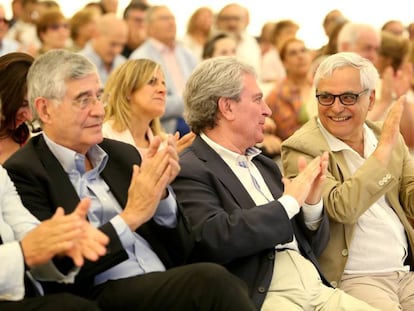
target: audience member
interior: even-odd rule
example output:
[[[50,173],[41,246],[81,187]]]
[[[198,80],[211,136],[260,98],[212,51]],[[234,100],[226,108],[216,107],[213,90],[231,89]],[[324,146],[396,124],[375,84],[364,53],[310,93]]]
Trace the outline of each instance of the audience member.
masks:
[[[292,38],[295,38],[297,33],[299,29],[299,27],[294,21],[290,20],[286,19],[288,20],[281,20],[277,22],[276,22],[272,35],[272,41],[274,45],[278,51],[280,54],[280,52],[286,41]]]
[[[404,66],[409,66],[411,70],[412,64],[409,63],[410,43],[409,39],[398,36],[390,32],[386,31],[381,31],[381,42],[380,47],[378,53],[378,59],[376,64],[375,64],[380,76],[380,78],[386,69],[391,69],[393,75],[397,75],[399,71],[404,70]],[[406,85],[401,93],[405,93],[409,86],[407,82]],[[412,72],[408,75],[412,76]]]
[[[36,55],[40,55],[52,49],[61,49],[67,47],[70,33],[69,24],[67,20],[63,14],[59,9],[46,9],[40,16],[36,24],[36,29],[38,38],[41,41],[41,45]]]
[[[267,51],[273,47],[272,36],[273,31],[275,26],[275,22],[271,21],[270,21],[263,23],[260,34],[257,38],[261,51],[262,55],[266,53]]]
[[[93,2],[88,2],[84,7],[84,8],[89,9],[96,10],[96,11],[99,15],[103,15],[106,14],[102,6],[101,6],[100,2],[96,2],[92,1]]]
[[[107,13],[117,14],[118,6],[118,0],[100,0],[99,3],[100,6],[103,14],[109,14]]]
[[[176,40],[176,22],[175,17],[171,11],[167,6],[153,6],[147,10],[146,18],[148,39],[130,55],[130,59],[136,59],[145,58],[150,59],[161,65],[162,69],[164,73],[167,87],[167,98],[165,112],[161,118],[161,122],[163,127],[167,133],[174,133],[179,130],[181,137],[190,131],[183,118],[183,114],[184,106],[182,98],[182,94],[186,80],[196,65],[197,60],[190,50],[189,50]]]
[[[347,19],[340,10],[336,9],[329,11],[325,16],[322,25],[325,33],[328,38],[330,37],[333,30],[337,24],[341,24],[347,21]]]
[[[398,20],[390,20],[383,24],[383,25],[381,28],[382,31],[386,31],[391,33],[397,36],[403,37],[405,34],[405,28],[402,22]]]
[[[70,20],[70,36],[71,40],[70,49],[77,52],[83,49],[88,42],[90,40],[96,35],[97,31],[97,24],[100,14],[95,9],[87,8],[83,8],[75,13]]]
[[[128,36],[127,41],[122,52],[122,55],[127,58],[129,58],[130,54],[142,44],[146,40],[147,36],[147,32],[145,22],[145,13],[149,7],[149,5],[143,2],[139,1],[131,1],[129,5],[125,9],[123,14],[123,18],[128,26]]]
[[[375,93],[377,98],[372,108],[368,113],[368,118],[372,121],[383,120],[387,113],[392,102],[397,98],[407,93],[410,87],[410,82],[413,75],[412,65],[406,63],[400,70],[396,71],[390,66],[381,72],[381,78],[378,82]],[[379,66],[379,52],[382,46],[381,39],[381,33],[371,26],[367,24],[359,24],[348,22],[342,29],[339,34],[338,41],[338,51],[343,52],[354,52],[370,60],[375,66]],[[406,112],[401,119],[401,130],[404,137],[407,137],[407,141],[412,138],[414,124],[413,122],[414,116],[409,106],[409,102],[405,100]]]
[[[12,0],[11,2],[11,6],[12,16],[9,22],[9,26],[12,27],[20,17],[22,14],[23,9],[22,6],[22,0]]]
[[[341,22],[338,21],[335,25],[333,25],[328,38],[328,43],[319,49],[320,50],[313,51],[313,59],[309,75],[313,76],[313,75],[321,61],[330,55],[334,54],[338,52],[338,36],[340,32],[344,25],[349,21],[345,20],[344,20]]]
[[[99,17],[97,25],[97,31],[90,41],[80,52],[96,65],[102,83],[104,86],[109,75],[113,70],[126,61],[125,57],[120,55],[127,40],[128,30],[125,21],[117,17],[112,13],[108,13]]]
[[[42,0],[37,2],[36,10],[34,14],[37,15],[36,23],[42,14],[47,11],[52,9],[57,10],[61,10],[60,6],[58,2],[53,0]]]
[[[202,52],[204,44],[206,43],[210,36],[212,31],[214,15],[212,10],[208,7],[200,7],[193,12],[188,21],[186,33],[182,39],[183,44],[192,51],[199,61],[203,60],[202,59]]]
[[[0,126],[0,164],[3,164],[9,157],[26,143],[30,136],[30,129],[26,122],[32,121],[32,113],[27,98],[26,75],[33,61],[33,57],[28,54],[19,52],[14,52],[0,57],[0,115],[1,119]]]
[[[272,112],[271,116],[276,124],[276,129],[274,134],[284,141],[290,136],[304,124],[309,120],[308,106],[312,105],[315,102],[311,96],[312,92],[312,82],[309,76],[309,72],[311,64],[311,56],[310,52],[306,47],[304,42],[299,39],[293,38],[286,41],[280,52],[281,58],[287,73],[286,78],[276,84],[270,92],[265,98],[265,102],[270,108]]]
[[[202,60],[206,59],[219,56],[236,56],[236,46],[237,44],[235,39],[232,34],[228,33],[220,32],[210,37],[205,43],[203,47],[202,56]]]
[[[407,27],[408,37],[410,40],[410,41],[414,41],[414,23],[410,23]]]
[[[97,306],[91,301],[66,293],[57,294],[40,297],[42,289],[33,277],[39,277],[45,280],[58,280],[64,282],[71,282],[75,271],[63,275],[53,264],[52,259],[61,256],[70,256],[79,267],[83,264],[83,256],[93,261],[105,253],[105,246],[109,238],[86,222],[85,218],[91,200],[86,199],[82,201],[70,215],[64,215],[60,207],[52,218],[41,223],[23,206],[14,186],[4,169],[0,166],[0,178],[2,186],[0,192],[1,201],[0,208],[0,257],[2,264],[0,275],[0,307],[2,311],[25,310],[92,310],[99,310]]]
[[[160,65],[149,59],[137,59],[135,60],[129,60],[118,68],[111,74],[105,87],[104,96],[106,103],[106,113],[103,128],[103,136],[109,138],[119,140],[133,145],[139,150],[141,157],[145,156],[151,143],[155,136],[160,136],[164,142],[168,137],[162,128],[159,118],[164,115],[167,89],[163,72]],[[193,141],[194,133],[188,133],[176,142],[178,154]]]
[[[280,81],[286,76],[286,72],[284,67],[280,59],[279,52],[274,44],[273,37],[274,30],[277,24],[273,22],[266,22],[262,27],[261,34],[259,38],[259,42],[261,50],[261,74],[260,79],[262,84],[271,85],[276,81]]]
[[[92,204],[88,216],[89,221],[110,237],[107,254],[95,262],[85,264],[79,273],[72,288],[68,289],[64,284],[48,283],[48,290],[53,291],[71,290],[96,300],[102,310],[254,310],[246,293],[244,284],[220,266],[207,263],[180,266],[186,261],[186,255],[192,248],[193,240],[169,184],[175,177],[180,169],[174,139],[168,139],[165,148],[159,149],[160,139],[153,140],[143,161],[135,147],[115,140],[103,139],[102,126],[104,107],[101,100],[102,88],[96,67],[82,55],[65,50],[52,50],[36,59],[28,73],[28,97],[42,123],[43,133],[34,137],[22,148],[6,161],[4,165],[15,184],[23,202],[38,219],[48,219],[54,214],[57,206],[62,206],[65,211],[72,211],[81,198],[90,197]]]
[[[354,52],[369,60],[375,65],[378,63],[378,54],[381,44],[381,33],[371,25],[358,23],[349,22],[343,26],[338,36],[338,52]],[[381,91],[376,93],[377,99],[375,104],[372,109],[368,112],[368,118],[372,120],[378,120],[383,118],[392,101],[392,83],[391,79],[387,79],[385,84],[381,86]]]
[[[231,3],[226,5],[217,13],[215,25],[216,30],[224,32],[228,32],[233,34],[237,41],[237,50],[236,54],[238,58],[252,65],[260,77],[261,61],[261,50],[256,38],[248,34],[246,30],[249,24],[249,18],[250,20],[249,12],[246,8],[237,3]]]
[[[412,47],[409,39],[401,36],[397,36],[389,31],[382,31],[381,36],[381,43],[378,60],[376,66],[381,78],[382,83],[380,85],[381,88],[383,84],[389,84],[393,87],[390,88],[393,93],[392,97],[397,97],[397,94],[407,94],[406,101],[404,108],[404,113],[400,122],[400,130],[408,147],[412,150],[414,149],[414,99],[409,95],[413,78],[413,69],[414,63],[411,61]],[[401,76],[404,78],[397,81],[392,78],[396,76]],[[382,81],[391,81],[385,83]]]
[[[400,131],[403,133],[407,131],[403,127],[407,125],[413,126],[414,122],[414,103],[414,89],[414,73],[409,82],[410,87],[406,95],[406,100],[407,104],[404,108],[404,115],[402,119],[407,115],[411,117],[411,121],[410,124],[405,124],[405,122],[401,122],[400,127]],[[404,138],[407,145],[410,149],[411,154],[414,156],[414,135],[405,135]],[[414,47],[412,42],[410,42],[410,47],[408,55],[408,61],[413,69],[414,67]]]
[[[347,22],[343,27],[338,35],[337,43],[338,45],[338,52],[354,52],[369,60],[374,64],[376,63],[378,56],[378,51],[380,47],[380,32],[372,26],[368,24],[364,24],[351,22]]]
[[[39,17],[37,11],[38,0],[21,0],[22,7],[22,11],[19,18],[9,30],[7,37],[17,41],[22,45],[22,50],[30,54],[35,55],[37,50],[40,48],[41,43],[36,34],[36,25],[35,27],[36,19]]]
[[[208,40],[204,46],[203,51],[203,59],[221,56],[236,56],[236,41],[232,34],[226,33],[217,33]],[[263,153],[264,154],[272,158],[278,157],[280,153],[280,146],[281,142],[280,138],[276,137],[274,134],[276,127],[274,121],[270,118],[266,118],[264,129],[264,137],[261,143],[256,145],[256,147],[260,148]]]
[[[413,261],[414,232],[407,218],[414,214],[414,193],[413,189],[414,163],[399,131],[399,125],[403,110],[405,97],[403,96],[391,106],[389,113],[382,126],[367,120],[367,113],[375,103],[375,89],[379,73],[371,62],[354,53],[337,53],[324,60],[317,69],[314,80],[318,103],[318,116],[312,119],[282,144],[282,158],[284,173],[287,178],[292,178],[300,172],[295,164],[298,158],[305,156],[308,161],[328,150],[330,154],[327,178],[322,191],[324,205],[330,218],[330,239],[326,248],[319,257],[322,270],[331,284],[381,310],[410,310],[414,308],[414,275],[412,271]]]
[[[19,48],[19,44],[16,40],[5,37],[9,29],[9,25],[10,21],[6,18],[4,7],[0,4],[0,56],[4,55],[11,52],[16,52]]]
[[[181,171],[172,185],[178,199],[193,226],[195,245],[191,259],[195,261],[213,261],[221,264],[248,283],[250,296],[259,310],[374,310],[366,304],[340,291],[324,285],[324,279],[320,274],[316,257],[324,248],[329,239],[328,219],[321,202],[321,193],[328,163],[328,153],[317,157],[308,165],[302,161],[297,162],[303,172],[293,180],[283,179],[277,166],[272,160],[260,154],[253,146],[263,139],[263,124],[271,112],[263,100],[263,95],[257,83],[257,77],[253,67],[239,61],[233,57],[217,57],[202,62],[189,78],[184,95],[186,107],[185,114],[190,127],[197,135],[193,143],[180,157]]]

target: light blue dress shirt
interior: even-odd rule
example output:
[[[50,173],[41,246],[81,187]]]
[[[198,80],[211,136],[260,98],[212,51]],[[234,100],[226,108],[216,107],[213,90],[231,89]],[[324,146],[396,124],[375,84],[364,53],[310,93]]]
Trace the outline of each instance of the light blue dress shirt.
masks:
[[[128,256],[128,259],[109,269],[95,277],[95,285],[103,283],[108,280],[112,280],[144,274],[157,271],[165,271],[165,267],[146,240],[136,233],[131,231],[124,221],[118,214],[123,210],[111,192],[109,187],[100,175],[104,168],[108,160],[108,154],[101,148],[97,145],[93,146],[88,152],[88,157],[91,162],[93,169],[88,171],[85,170],[85,156],[74,151],[59,145],[50,140],[44,132],[43,134],[46,142],[51,151],[59,161],[68,175],[74,187],[80,198],[89,197],[92,202],[88,214],[89,221],[95,226],[98,227],[110,221],[115,229]],[[160,201],[156,212],[154,216],[154,221],[161,225],[171,228],[176,226],[177,205],[171,188],[169,188],[169,194],[167,198]]]

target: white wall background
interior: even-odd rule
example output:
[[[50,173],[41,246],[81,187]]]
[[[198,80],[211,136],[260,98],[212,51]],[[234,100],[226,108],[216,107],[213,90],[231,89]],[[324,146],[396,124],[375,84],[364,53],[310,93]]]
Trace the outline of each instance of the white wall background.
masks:
[[[352,21],[369,23],[379,28],[388,20],[393,19],[398,19],[407,24],[414,21],[414,15],[413,2],[409,0],[377,1],[371,0],[286,0],[282,1],[262,0],[235,0],[231,1],[223,0],[159,0],[148,2],[152,4],[164,4],[169,6],[176,16],[178,28],[178,37],[184,34],[187,21],[192,12],[200,6],[208,6],[217,11],[226,4],[232,2],[237,2],[246,7],[250,10],[251,20],[248,30],[252,35],[258,35],[263,24],[267,21],[276,21],[280,19],[292,19],[301,26],[298,36],[305,40],[309,48],[316,48],[327,42],[322,27],[322,21],[326,13],[332,9],[339,9]],[[80,8],[92,0],[58,0],[65,15],[69,17]],[[0,0],[0,2],[6,9],[9,17],[11,0]],[[119,0],[119,15],[123,10],[130,0]]]

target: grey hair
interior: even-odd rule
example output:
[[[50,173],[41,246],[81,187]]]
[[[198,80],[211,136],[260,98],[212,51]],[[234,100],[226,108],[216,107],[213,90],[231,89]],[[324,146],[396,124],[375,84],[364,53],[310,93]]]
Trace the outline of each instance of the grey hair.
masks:
[[[337,42],[337,48],[340,53],[343,50],[342,47],[344,43],[348,43],[352,47],[359,41],[360,37],[363,33],[370,32],[377,34],[378,38],[378,41],[380,41],[380,32],[375,29],[372,25],[360,23],[347,22],[341,29],[338,35]]]
[[[362,88],[371,90],[375,90],[379,77],[378,71],[369,59],[364,58],[357,54],[352,52],[341,52],[332,55],[323,60],[318,67],[315,73],[314,78],[314,85],[316,90],[318,89],[318,85],[321,79],[323,79],[331,77],[334,71],[339,68],[348,67],[352,67],[359,70],[360,76],[360,84]]]
[[[29,70],[27,77],[28,99],[32,109],[35,113],[36,110],[34,106],[35,99],[39,97],[43,97],[50,99],[61,100],[65,95],[67,82],[73,80],[81,79],[90,74],[97,72],[96,66],[92,63],[83,55],[66,50],[60,49],[52,50],[40,56],[34,61]]]
[[[187,81],[183,96],[185,107],[184,115],[187,122],[193,132],[198,134],[206,129],[211,129],[215,127],[217,123],[218,101],[220,97],[231,98],[239,102],[240,96],[243,89],[243,75],[250,74],[256,77],[255,69],[251,66],[238,60],[234,57],[225,56],[221,56],[202,61],[195,69]]]

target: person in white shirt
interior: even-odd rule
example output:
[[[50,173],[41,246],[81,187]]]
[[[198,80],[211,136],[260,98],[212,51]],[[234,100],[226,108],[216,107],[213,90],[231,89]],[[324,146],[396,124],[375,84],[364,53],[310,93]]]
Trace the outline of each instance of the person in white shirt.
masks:
[[[399,130],[399,125],[406,99],[403,95],[391,105],[390,110],[383,124],[372,122],[366,117],[375,103],[376,87],[379,76],[377,70],[369,60],[351,52],[341,52],[330,56],[321,62],[314,76],[314,83],[318,105],[318,116],[311,119],[289,138],[282,143],[282,160],[285,177],[292,178],[298,174],[298,169],[294,164],[298,157],[304,156],[309,160],[323,151],[329,151],[330,155],[327,178],[322,194],[325,207],[330,219],[330,240],[326,248],[318,258],[323,271],[331,285],[335,286],[381,310],[414,310],[414,278],[413,267],[414,231],[409,221],[414,213],[414,162]]]

